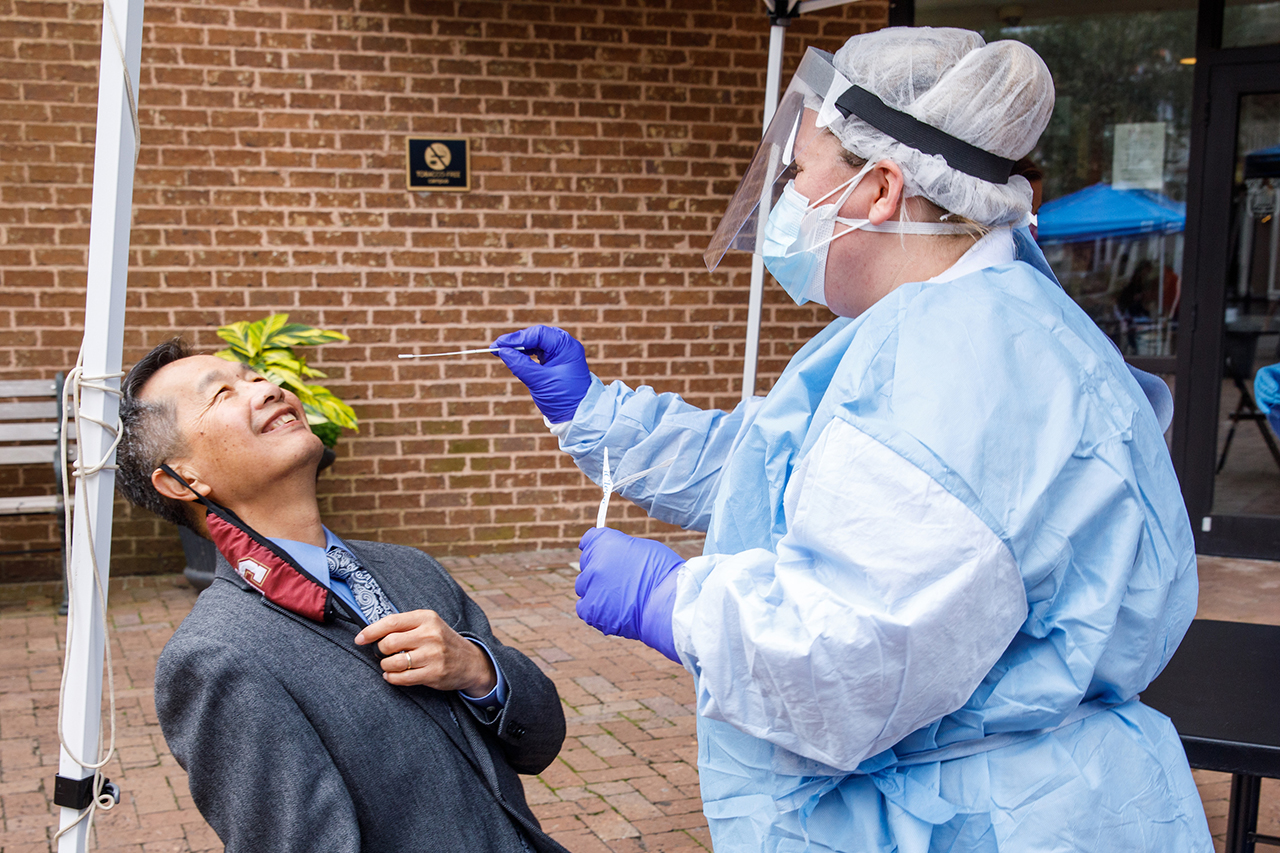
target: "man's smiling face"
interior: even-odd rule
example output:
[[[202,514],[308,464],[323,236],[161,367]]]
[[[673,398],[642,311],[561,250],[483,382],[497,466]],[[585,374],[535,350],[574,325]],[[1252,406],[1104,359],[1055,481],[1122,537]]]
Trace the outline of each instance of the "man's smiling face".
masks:
[[[180,432],[182,451],[168,463],[189,481],[199,481],[209,487],[208,498],[234,510],[269,493],[273,484],[305,470],[313,479],[324,446],[309,428],[299,398],[242,365],[213,356],[200,355],[180,359],[157,371],[146,384],[139,398],[148,403],[167,403],[174,408],[176,424]]]

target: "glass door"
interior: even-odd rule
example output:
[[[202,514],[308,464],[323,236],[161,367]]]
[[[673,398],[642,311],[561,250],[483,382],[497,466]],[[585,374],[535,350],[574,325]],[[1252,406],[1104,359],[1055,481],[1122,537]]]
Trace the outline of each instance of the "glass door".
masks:
[[[1185,430],[1174,450],[1200,552],[1272,559],[1280,557],[1280,440],[1263,412],[1267,400],[1258,398],[1253,384],[1259,369],[1280,360],[1280,61],[1224,64],[1207,69],[1203,108],[1206,118],[1199,187],[1192,182],[1188,215],[1188,257],[1195,270],[1196,287],[1191,308],[1189,351],[1181,354],[1190,380],[1178,389],[1180,419]]]
[[[1226,275],[1221,282],[1224,287],[1222,329],[1223,371],[1219,396],[1215,474],[1211,516],[1280,516],[1280,445],[1262,410],[1266,401],[1255,398],[1254,381],[1259,367],[1280,362],[1280,283],[1277,278],[1280,243],[1280,218],[1277,203],[1280,199],[1280,92],[1242,94],[1238,100]]]

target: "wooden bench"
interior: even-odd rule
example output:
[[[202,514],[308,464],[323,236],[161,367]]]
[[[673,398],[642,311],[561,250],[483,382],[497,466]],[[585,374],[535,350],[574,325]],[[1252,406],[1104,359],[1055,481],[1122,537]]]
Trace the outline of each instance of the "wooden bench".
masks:
[[[0,466],[50,465],[54,472],[55,494],[37,493],[5,497],[0,497],[0,517],[44,513],[56,513],[58,518],[59,544],[65,578],[66,563],[65,542],[65,521],[62,496],[62,466],[59,454],[60,431],[65,423],[62,406],[63,376],[60,372],[54,380],[30,380],[0,381],[0,399],[15,401],[0,403]],[[68,434],[68,453],[73,458],[74,435]]]

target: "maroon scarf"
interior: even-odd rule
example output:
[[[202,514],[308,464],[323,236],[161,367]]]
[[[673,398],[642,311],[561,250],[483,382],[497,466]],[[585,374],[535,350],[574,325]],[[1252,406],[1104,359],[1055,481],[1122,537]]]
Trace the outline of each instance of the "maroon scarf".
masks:
[[[206,521],[210,536],[219,551],[242,578],[264,595],[267,600],[292,612],[317,622],[325,622],[339,612],[336,595],[305,573],[287,553],[251,528],[232,511],[209,500],[197,492],[168,466],[163,463],[160,468],[195,494],[197,500],[208,509]]]

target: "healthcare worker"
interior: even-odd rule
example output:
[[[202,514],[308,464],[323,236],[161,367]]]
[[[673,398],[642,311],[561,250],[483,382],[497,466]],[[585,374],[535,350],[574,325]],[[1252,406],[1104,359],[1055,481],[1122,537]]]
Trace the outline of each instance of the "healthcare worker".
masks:
[[[727,412],[699,410],[673,395],[602,382],[589,372],[581,344],[561,330],[538,326],[498,338],[499,356],[527,386],[563,449],[597,482],[607,448],[616,480],[664,464],[620,491],[655,518],[707,532],[705,554],[686,562],[664,545],[601,527],[583,536],[578,613],[603,631],[641,640],[688,667],[696,683],[701,794],[716,853],[771,851],[1211,851],[1210,834],[1179,738],[1168,719],[1136,699],[1172,655],[1195,612],[1197,588],[1192,535],[1162,434],[1171,402],[1163,383],[1131,372],[1114,346],[1060,288],[1026,232],[1032,190],[1010,168],[1034,146],[1053,109],[1051,74],[1031,48],[954,29],[889,29],[854,37],[835,55],[808,50],[706,254],[709,268],[731,247],[757,252],[794,300],[824,302],[839,317],[798,351],[769,394]]]

